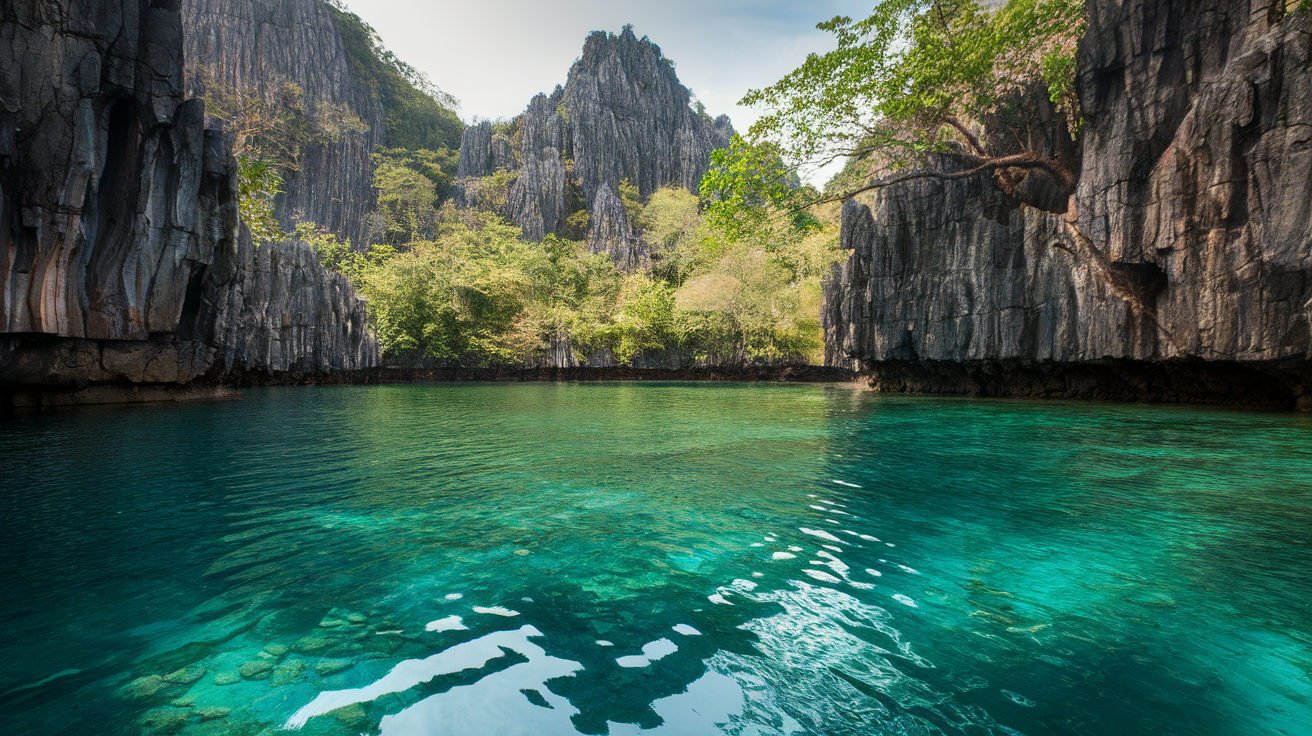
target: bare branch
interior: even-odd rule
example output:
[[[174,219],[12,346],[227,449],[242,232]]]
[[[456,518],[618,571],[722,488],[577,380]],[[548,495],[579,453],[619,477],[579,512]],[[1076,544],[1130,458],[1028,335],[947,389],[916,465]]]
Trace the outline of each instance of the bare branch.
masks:
[[[967,178],[981,172],[1012,168],[1027,169],[1042,169],[1052,174],[1068,186],[1073,184],[1074,176],[1058,162],[1029,153],[1023,153],[1002,157],[978,160],[977,166],[954,172],[945,172],[928,169],[924,169],[876,181],[856,189],[841,194],[828,196],[791,210],[788,214],[794,214],[811,206],[841,201],[861,193],[909,181],[928,178],[942,180],[953,180]]]
[[[959,120],[953,116],[945,116],[945,122],[957,130],[967,141],[973,150],[980,156],[988,156],[977,136],[972,132]]]

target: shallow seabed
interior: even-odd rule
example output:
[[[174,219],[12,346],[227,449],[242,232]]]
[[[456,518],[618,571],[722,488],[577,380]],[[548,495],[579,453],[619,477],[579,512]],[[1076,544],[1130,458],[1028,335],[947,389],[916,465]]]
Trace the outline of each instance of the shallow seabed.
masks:
[[[0,420],[0,730],[7,734],[351,734],[486,736],[581,734],[1108,734],[1312,734],[1312,420],[1299,416],[1187,408],[981,401],[879,396],[834,386],[646,384],[518,384],[249,390],[239,402],[69,411]]]

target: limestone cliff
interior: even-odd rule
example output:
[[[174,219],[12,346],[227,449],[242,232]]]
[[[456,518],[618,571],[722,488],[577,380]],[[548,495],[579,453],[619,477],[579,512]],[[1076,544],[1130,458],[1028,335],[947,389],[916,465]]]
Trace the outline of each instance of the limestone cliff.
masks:
[[[282,193],[276,199],[276,214],[284,229],[291,231],[295,222],[311,221],[365,249],[375,234],[374,212],[376,203],[371,156],[379,147],[433,150],[456,147],[464,126],[423,78],[385,52],[375,33],[361,19],[322,0],[183,0],[188,91],[193,95],[204,95],[207,80],[229,90],[255,90],[270,98],[286,82],[297,84],[303,94],[299,104],[312,119],[326,119],[333,132],[304,147],[294,170],[288,172]],[[340,125],[345,118],[353,124]]]
[[[522,161],[515,161],[519,172],[510,194],[510,213],[528,238],[538,239],[561,230],[567,217],[579,209],[588,209],[592,222],[587,239],[594,250],[611,254],[617,262],[631,265],[643,262],[639,236],[613,207],[619,185],[627,178],[644,197],[671,183],[695,192],[709,167],[710,152],[727,146],[734,132],[726,115],[712,121],[692,109],[690,93],[679,82],[673,66],[656,45],[626,29],[620,35],[594,31],[586,40],[582,55],[571,68],[566,85],[532,100],[523,116]],[[482,176],[510,162],[504,154],[495,162],[491,126],[468,128],[462,141],[461,176]]]
[[[183,95],[183,24],[178,4],[159,0],[23,0],[0,9],[0,385],[182,384],[208,374],[219,378],[229,365],[269,371],[368,366],[378,359],[371,337],[359,326],[359,302],[300,245],[287,244],[256,255],[244,237],[237,215],[235,166],[225,137],[204,127],[204,104]],[[299,286],[298,294],[275,297],[261,284],[279,279]],[[316,340],[297,333],[293,326],[310,322],[334,339]],[[297,263],[297,276],[276,275],[275,261]],[[228,338],[235,332],[247,334],[247,343]]]
[[[881,191],[862,204],[850,200],[843,208],[843,243],[854,251],[825,289],[826,363],[868,371],[876,383],[890,388],[994,394],[1186,399],[1312,405],[1312,62],[1312,13],[1283,14],[1277,2],[1239,0],[1090,2],[1090,24],[1079,50],[1079,90],[1085,116],[1079,183],[1064,215],[1049,214],[1002,193],[984,174],[972,180],[907,182]],[[1061,217],[1070,217],[1093,242],[1090,249],[1071,237]]]
[[[322,0],[182,0],[188,90],[191,95],[204,95],[206,78],[229,89],[273,90],[283,82],[293,82],[302,89],[302,106],[313,114],[326,104],[359,117],[367,129],[348,132],[334,141],[319,142],[305,148],[297,170],[289,173],[275,211],[284,228],[291,231],[295,220],[311,221],[358,244],[367,243],[375,196],[372,184],[371,152],[384,141],[384,111],[376,96],[357,79],[332,12]]]

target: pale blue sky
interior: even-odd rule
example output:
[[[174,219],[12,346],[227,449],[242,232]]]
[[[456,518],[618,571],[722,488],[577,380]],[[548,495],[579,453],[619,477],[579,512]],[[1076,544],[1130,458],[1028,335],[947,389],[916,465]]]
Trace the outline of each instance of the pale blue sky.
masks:
[[[675,64],[680,80],[702,100],[712,115],[729,114],[738,130],[744,130],[757,116],[736,104],[747,89],[769,85],[801,63],[808,52],[832,49],[831,35],[814,29],[816,23],[840,14],[862,17],[869,13],[877,0],[816,0],[808,3],[783,0],[580,0],[537,2],[518,0],[463,0],[459,2],[427,2],[423,0],[347,0],[349,7],[377,30],[386,45],[404,60],[427,73],[438,86],[460,99],[463,119],[511,117],[523,111],[531,97],[565,82],[569,67],[579,55],[586,35],[595,29],[616,32],[628,22],[639,36],[648,35]]]

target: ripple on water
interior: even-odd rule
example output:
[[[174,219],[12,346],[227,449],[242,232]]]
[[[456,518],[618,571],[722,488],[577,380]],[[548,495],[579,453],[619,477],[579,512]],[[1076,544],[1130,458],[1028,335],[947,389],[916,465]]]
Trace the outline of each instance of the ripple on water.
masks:
[[[250,392],[241,403],[18,417],[0,424],[1,558],[19,559],[0,588],[0,688],[8,733],[74,736],[93,722],[106,733],[255,736],[286,727],[327,734],[641,733],[918,733],[929,723],[948,733],[1045,733],[1055,723],[1078,723],[1085,736],[1156,732],[1238,736],[1306,731],[1312,582],[1291,573],[1312,568],[1304,539],[1312,525],[1312,425],[1286,416],[1211,411],[888,398],[816,387],[560,386],[383,387]],[[98,458],[94,474],[67,458]]]

